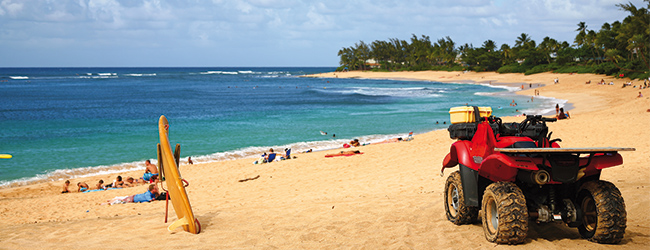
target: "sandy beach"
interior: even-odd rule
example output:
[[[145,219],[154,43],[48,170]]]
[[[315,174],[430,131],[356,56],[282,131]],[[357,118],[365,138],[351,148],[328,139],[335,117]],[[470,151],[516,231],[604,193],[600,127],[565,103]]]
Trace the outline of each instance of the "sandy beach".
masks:
[[[169,221],[164,223],[165,201],[135,204],[99,205],[112,197],[143,193],[147,186],[142,186],[88,193],[60,193],[63,180],[0,190],[0,249],[119,249],[137,247],[168,249],[183,247],[193,249],[464,249],[509,248],[486,241],[480,224],[457,226],[446,220],[443,202],[444,182],[453,169],[440,176],[442,161],[453,141],[445,129],[416,135],[414,141],[367,145],[358,148],[363,154],[346,157],[323,157],[340,150],[295,154],[296,159],[257,165],[250,164],[256,159],[246,159],[180,166],[181,174],[190,184],[187,188],[194,213],[202,225],[202,232],[196,236],[179,229],[170,233],[166,227],[177,218],[170,205]],[[538,225],[532,222],[525,242],[519,246],[528,249],[643,249],[650,245],[650,112],[650,90],[620,86],[630,79],[617,79],[603,75],[542,73],[533,75],[423,71],[419,72],[342,72],[321,74],[314,77],[339,78],[408,79],[432,81],[525,85],[519,94],[533,96],[536,89],[543,96],[567,100],[572,104],[571,119],[549,124],[554,138],[562,138],[561,147],[634,147],[636,151],[622,153],[624,165],[604,170],[601,178],[615,184],[623,194],[627,212],[627,229],[623,241],[617,245],[601,245],[582,239],[576,229],[553,223]],[[72,189],[79,180],[93,185],[100,179],[110,183],[118,174],[72,179]],[[141,172],[128,172],[119,175],[139,177]],[[504,121],[521,121],[521,117],[507,117]],[[616,85],[598,85],[601,79],[608,83],[613,81]],[[636,80],[631,83],[638,86],[644,82]],[[240,181],[260,175],[256,180]],[[552,83],[557,77],[559,84]],[[637,98],[640,91],[644,97]]]

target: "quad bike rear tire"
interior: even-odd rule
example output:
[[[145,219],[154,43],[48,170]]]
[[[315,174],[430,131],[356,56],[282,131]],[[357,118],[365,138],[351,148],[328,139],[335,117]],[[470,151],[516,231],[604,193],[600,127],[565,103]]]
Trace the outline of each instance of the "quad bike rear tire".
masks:
[[[445,199],[444,197],[445,204],[446,216],[448,220],[457,225],[468,224],[474,223],[478,221],[478,207],[469,206],[465,205],[465,199],[460,172],[455,170],[447,179],[445,186]]]
[[[582,237],[597,243],[613,244],[618,243],[622,240],[626,227],[626,213],[624,201],[620,192],[616,186],[610,182],[598,180],[600,181],[591,181],[583,184],[578,194],[578,203],[582,212],[582,222],[578,229]]]
[[[517,244],[523,242],[527,235],[528,227],[528,212],[525,197],[520,188],[513,183],[507,182],[497,182],[489,185],[485,191],[482,200],[482,223],[486,239],[491,242],[499,244]]]

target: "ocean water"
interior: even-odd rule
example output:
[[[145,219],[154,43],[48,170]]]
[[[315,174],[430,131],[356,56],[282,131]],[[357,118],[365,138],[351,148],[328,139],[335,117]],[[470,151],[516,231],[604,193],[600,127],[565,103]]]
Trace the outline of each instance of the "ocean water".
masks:
[[[191,155],[194,162],[208,162],[257,156],[271,147],[277,149],[292,148],[293,152],[336,148],[356,137],[364,143],[378,142],[388,138],[403,137],[410,131],[419,133],[448,128],[450,107],[467,105],[492,106],[495,116],[509,116],[525,112],[529,114],[552,112],[555,103],[563,101],[537,97],[533,103],[528,97],[514,95],[512,89],[474,84],[429,82],[425,81],[305,78],[300,75],[334,71],[335,68],[249,68],[0,68],[0,154],[13,154],[13,159],[0,159],[0,188],[52,180],[144,169],[144,159],[156,159],[156,145],[159,141],[157,123],[160,116],[165,115],[170,123],[170,142],[181,144],[182,163]],[[509,106],[513,99],[518,103],[517,107]]]

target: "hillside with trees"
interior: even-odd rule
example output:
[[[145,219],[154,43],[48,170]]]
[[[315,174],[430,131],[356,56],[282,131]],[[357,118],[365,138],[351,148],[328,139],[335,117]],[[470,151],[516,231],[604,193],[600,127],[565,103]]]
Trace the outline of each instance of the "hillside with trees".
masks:
[[[650,0],[645,0],[649,5],[645,8],[638,8],[631,3],[615,5],[630,14],[621,21],[602,24],[599,30],[590,29],[584,21],[577,24],[575,40],[571,43],[564,41],[559,41],[547,36],[539,44],[524,32],[515,40],[512,48],[507,44],[498,45],[495,41],[487,40],[479,48],[467,43],[458,45],[448,36],[432,42],[429,36],[422,35],[419,37],[414,34],[409,41],[392,38],[387,41],[378,40],[368,43],[361,41],[353,46],[341,48],[338,53],[340,60],[339,70],[413,71],[434,70],[460,71],[465,70],[480,71],[496,71],[500,73],[518,73],[531,74],[551,71],[559,73],[591,73],[630,77],[634,79],[648,78],[650,66]]]

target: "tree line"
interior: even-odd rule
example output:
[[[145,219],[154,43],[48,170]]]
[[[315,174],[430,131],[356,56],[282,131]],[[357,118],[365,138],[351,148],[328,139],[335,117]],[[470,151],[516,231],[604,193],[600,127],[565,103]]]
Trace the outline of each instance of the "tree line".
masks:
[[[498,47],[495,41],[487,40],[479,48],[467,43],[458,46],[448,35],[432,43],[429,36],[413,34],[409,41],[392,38],[387,41],[378,40],[368,43],[361,41],[349,47],[345,47],[338,51],[340,62],[339,70],[417,71],[422,70],[437,70],[460,71],[464,70],[483,71],[496,71],[500,73],[520,73],[531,74],[552,71],[560,73],[593,73],[629,77],[635,79],[649,78],[650,64],[650,0],[643,0],[649,4],[646,8],[638,8],[631,3],[615,5],[622,10],[629,12],[628,16],[621,21],[603,24],[598,31],[590,29],[585,22],[578,23],[573,44],[546,36],[539,44],[524,32],[515,40],[514,47],[504,43]]]

